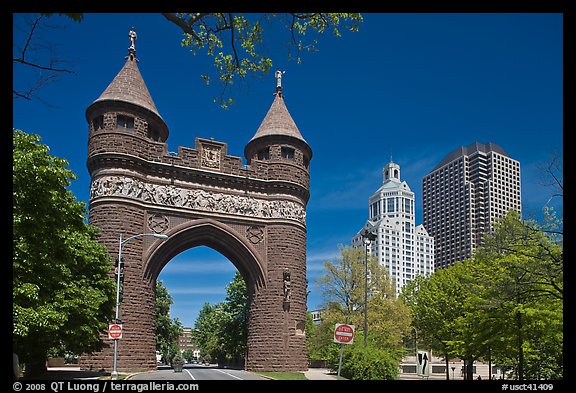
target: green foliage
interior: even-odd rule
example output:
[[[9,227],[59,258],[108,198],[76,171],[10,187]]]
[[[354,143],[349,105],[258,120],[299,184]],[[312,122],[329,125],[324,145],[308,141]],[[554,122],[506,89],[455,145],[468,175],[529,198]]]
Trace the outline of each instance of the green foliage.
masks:
[[[355,325],[355,333],[354,345],[346,345],[345,354],[349,350],[347,369],[352,380],[352,373],[359,373],[358,379],[393,379],[404,352],[402,339],[411,330],[411,319],[410,310],[403,300],[396,298],[393,282],[389,277],[385,268],[372,257],[368,258],[368,326],[367,347],[364,349],[364,322],[366,279],[366,256],[364,248],[346,247],[340,246],[340,256],[324,264],[326,272],[317,282],[325,302],[321,315],[321,323],[312,329],[307,331],[309,355],[311,359],[328,360],[333,368],[337,368],[339,356],[339,346],[333,342],[335,323],[346,323]],[[357,366],[352,365],[353,361],[361,361]]]
[[[233,281],[226,287],[227,297],[225,301],[214,305],[206,303],[200,311],[195,324],[196,333],[196,341],[201,351],[201,356],[205,358],[208,354],[213,361],[240,363],[244,359],[247,349],[247,323],[249,314],[248,303],[248,292],[242,276],[236,271]]]
[[[171,363],[173,365],[184,365],[185,363],[185,359],[179,354],[177,354],[172,358]]]
[[[317,50],[318,36],[330,29],[335,37],[341,37],[341,30],[357,31],[362,20],[362,15],[355,13],[311,13],[265,14],[197,13],[164,13],[167,19],[181,28],[184,34],[181,45],[190,49],[194,55],[203,50],[207,56],[213,57],[218,81],[223,87],[221,94],[213,100],[226,109],[234,101],[226,96],[226,89],[238,78],[244,78],[250,74],[267,74],[274,62],[266,53],[264,42],[264,26],[274,20],[286,28],[289,34],[287,42],[289,49],[289,59],[293,57],[292,50],[296,50],[296,59],[300,64],[302,51],[313,52]],[[202,79],[208,84],[212,82],[209,74],[201,74]]]
[[[563,352],[563,254],[558,231],[549,231],[559,226],[547,222],[545,226],[540,226],[533,222],[522,221],[517,213],[511,212],[496,223],[494,233],[486,235],[484,242],[476,251],[472,260],[457,263],[453,266],[438,270],[428,279],[420,278],[410,283],[403,291],[403,296],[413,313],[413,324],[418,332],[418,338],[437,352],[449,357],[459,357],[470,361],[490,357],[493,363],[505,370],[512,370],[517,378],[562,378]]]
[[[182,357],[189,363],[191,363],[194,359],[195,361],[194,352],[192,349],[188,348],[182,352]]]
[[[156,348],[160,353],[166,363],[170,363],[172,359],[179,351],[177,342],[183,331],[183,327],[181,322],[177,318],[173,319],[170,318],[170,307],[173,303],[172,298],[167,289],[162,281],[158,280],[156,283],[156,320],[155,324],[156,338]]]
[[[196,342],[200,350],[200,355],[203,359],[208,354],[217,357],[221,356],[222,352],[220,345],[220,339],[218,334],[218,330],[223,313],[221,304],[213,306],[206,302],[200,311],[197,319],[195,323],[196,337]]]
[[[344,319],[344,313],[340,304],[333,302],[328,304],[323,308],[321,316],[321,322],[311,330],[307,330],[306,337],[307,335],[308,344],[309,358],[312,360],[323,360],[338,359],[338,346],[333,343],[333,335],[336,322],[337,323],[343,323]]]
[[[69,168],[66,160],[50,155],[48,146],[40,144],[40,136],[13,129],[13,345],[22,362],[42,365],[48,353],[55,354],[92,352],[102,349],[104,345],[99,334],[105,331],[113,314],[115,283],[108,275],[112,267],[106,248],[97,241],[98,229],[85,223],[86,208],[84,203],[76,200],[73,194],[67,188],[76,177]]]
[[[342,358],[341,376],[351,380],[394,380],[398,378],[398,359],[391,355],[389,351],[371,346],[364,347],[356,342],[351,345],[345,345]]]

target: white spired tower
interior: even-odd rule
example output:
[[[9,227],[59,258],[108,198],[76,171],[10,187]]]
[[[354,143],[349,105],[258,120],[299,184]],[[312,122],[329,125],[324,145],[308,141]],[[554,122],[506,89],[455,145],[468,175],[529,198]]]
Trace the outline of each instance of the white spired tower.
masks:
[[[390,276],[395,282],[396,296],[400,294],[403,286],[419,275],[428,276],[434,272],[434,240],[427,232],[423,225],[415,226],[414,194],[406,182],[401,180],[399,165],[391,161],[383,169],[383,184],[369,199],[369,218],[363,228],[352,239],[352,246],[365,246],[366,230],[375,235],[375,240],[368,244],[368,251],[383,265],[388,269]]]

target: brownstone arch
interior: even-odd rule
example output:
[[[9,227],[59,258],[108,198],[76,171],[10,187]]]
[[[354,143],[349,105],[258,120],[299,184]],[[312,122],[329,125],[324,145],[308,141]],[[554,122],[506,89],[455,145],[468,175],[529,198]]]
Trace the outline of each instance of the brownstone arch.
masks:
[[[240,157],[228,155],[226,143],[196,137],[194,147],[179,147],[177,153],[168,152],[169,129],[155,106],[138,68],[133,44],[123,67],[107,88],[86,110],[89,133],[87,166],[91,176],[89,222],[102,229],[99,240],[106,245],[112,258],[117,255],[120,235],[123,239],[143,233],[155,233],[169,236],[166,241],[147,236],[137,237],[123,245],[124,283],[120,313],[125,332],[119,343],[118,371],[147,370],[156,369],[154,321],[156,279],[163,267],[178,253],[197,246],[207,246],[226,256],[244,277],[249,291],[250,313],[248,328],[248,350],[245,367],[249,370],[306,370],[308,364],[305,340],[306,300],[306,207],[309,197],[309,164],[313,153],[285,107],[279,75],[274,99],[259,128],[248,141],[244,149],[246,165]],[[111,370],[113,363],[113,345],[100,352],[83,356],[80,363],[83,369]]]

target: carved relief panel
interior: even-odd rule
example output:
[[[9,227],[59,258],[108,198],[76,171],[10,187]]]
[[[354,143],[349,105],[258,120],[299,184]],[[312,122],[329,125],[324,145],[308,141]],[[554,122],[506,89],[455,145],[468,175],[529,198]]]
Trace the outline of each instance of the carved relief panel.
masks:
[[[217,146],[214,146],[206,144],[202,144],[201,162],[201,166],[204,167],[214,169],[220,169],[221,157],[221,148]]]

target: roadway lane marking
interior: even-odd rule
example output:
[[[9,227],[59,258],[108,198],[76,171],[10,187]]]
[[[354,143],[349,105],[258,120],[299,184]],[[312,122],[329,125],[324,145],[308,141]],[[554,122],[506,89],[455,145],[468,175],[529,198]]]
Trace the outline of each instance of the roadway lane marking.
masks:
[[[237,379],[242,380],[243,380],[243,379],[239,377],[226,372],[218,369],[213,369],[216,371],[220,372]]]
[[[190,373],[188,369],[184,369],[184,371],[186,371],[193,381],[194,379],[195,381],[195,379],[191,373]]]

